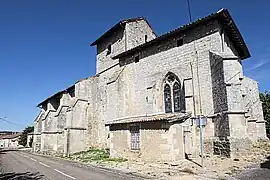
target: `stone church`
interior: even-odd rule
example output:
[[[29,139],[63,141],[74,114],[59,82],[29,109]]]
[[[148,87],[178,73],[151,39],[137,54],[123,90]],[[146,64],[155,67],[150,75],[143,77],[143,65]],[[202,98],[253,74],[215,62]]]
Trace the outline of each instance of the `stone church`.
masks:
[[[53,153],[67,155],[92,148],[102,148],[109,149],[111,157],[122,157],[132,159],[141,159],[147,161],[172,161],[199,155],[199,129],[196,123],[198,117],[202,116],[208,118],[203,128],[205,153],[223,155],[228,157],[233,156],[245,149],[254,141],[266,138],[265,123],[263,116],[257,82],[243,75],[242,61],[250,57],[249,51],[241,35],[228,10],[222,9],[217,12],[180,27],[158,37],[145,18],[134,18],[120,21],[91,44],[97,48],[96,75],[78,81],[73,85],[49,97],[37,105],[41,111],[34,121],[35,125],[33,151],[43,153]]]

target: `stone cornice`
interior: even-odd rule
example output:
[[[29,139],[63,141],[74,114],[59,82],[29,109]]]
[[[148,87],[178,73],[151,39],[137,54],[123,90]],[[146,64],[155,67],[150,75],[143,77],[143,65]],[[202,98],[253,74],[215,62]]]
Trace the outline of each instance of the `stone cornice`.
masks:
[[[52,112],[56,112],[56,110],[50,109],[52,110],[48,110],[45,115],[42,119],[43,120],[45,120],[50,113]]]
[[[64,132],[62,131],[42,131],[41,134],[62,134]]]
[[[60,105],[60,106],[57,110],[55,116],[55,117],[59,116],[59,115],[61,111],[64,107],[69,107],[69,105]]]
[[[70,129],[71,130],[86,130],[86,128],[82,127],[65,127],[64,130]]]
[[[80,98],[76,98],[76,99],[71,105],[71,107],[75,107],[75,106],[79,101],[88,102],[88,100]]]

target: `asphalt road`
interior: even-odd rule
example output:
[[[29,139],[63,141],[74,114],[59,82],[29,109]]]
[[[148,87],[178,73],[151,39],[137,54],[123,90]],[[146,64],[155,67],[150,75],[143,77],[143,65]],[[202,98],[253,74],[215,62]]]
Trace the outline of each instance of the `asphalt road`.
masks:
[[[71,180],[75,179],[80,180],[127,180],[145,179],[140,177],[127,174],[123,172],[118,171],[114,171],[101,168],[84,166],[69,161],[36,155],[21,151],[5,151],[1,150],[0,153],[0,180],[10,180],[8,179],[17,180],[40,180],[38,179],[47,180]]]

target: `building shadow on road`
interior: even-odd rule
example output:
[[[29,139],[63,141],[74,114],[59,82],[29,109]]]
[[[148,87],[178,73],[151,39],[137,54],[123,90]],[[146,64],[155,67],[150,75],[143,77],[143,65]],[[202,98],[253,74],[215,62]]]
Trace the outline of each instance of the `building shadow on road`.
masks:
[[[6,173],[0,174],[0,180],[37,180],[41,179],[44,175],[40,174],[39,172],[33,173],[29,172],[21,173],[11,172],[13,173]]]
[[[19,151],[16,149],[0,149],[0,154],[6,154],[6,152],[15,151]]]
[[[186,159],[191,162],[199,166],[200,167],[201,167],[203,166],[189,158],[187,154],[185,152],[185,159]]]
[[[265,168],[270,169],[270,156],[268,156],[266,161],[260,164],[261,169],[262,168]]]

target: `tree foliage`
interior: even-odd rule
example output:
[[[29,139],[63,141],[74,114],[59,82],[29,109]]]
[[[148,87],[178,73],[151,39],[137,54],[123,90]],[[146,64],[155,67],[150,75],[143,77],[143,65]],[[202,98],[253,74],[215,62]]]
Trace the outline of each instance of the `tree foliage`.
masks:
[[[34,131],[34,127],[32,126],[29,126],[25,127],[25,128],[22,133],[22,135],[21,135],[19,140],[19,144],[25,146],[27,145],[27,134],[33,132]]]
[[[262,102],[263,110],[264,118],[266,121],[266,130],[267,134],[270,134],[270,92],[263,92],[265,93],[260,93],[260,99]]]

